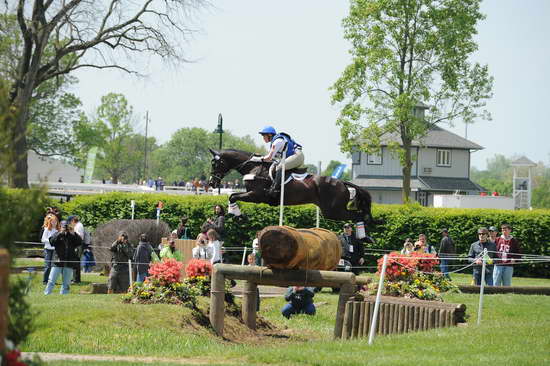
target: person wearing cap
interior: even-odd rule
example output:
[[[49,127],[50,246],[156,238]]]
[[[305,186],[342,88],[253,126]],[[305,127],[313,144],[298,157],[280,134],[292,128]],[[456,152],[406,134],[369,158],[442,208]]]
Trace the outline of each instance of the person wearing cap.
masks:
[[[488,230],[489,230],[489,240],[495,243],[498,236],[498,229],[494,226],[490,226]]]
[[[112,252],[111,263],[111,269],[108,281],[108,293],[118,293],[127,292],[130,284],[129,273],[129,268],[128,261],[133,259],[133,248],[128,239],[128,235],[125,231],[121,231],[116,241],[111,246],[110,251]]]
[[[82,246],[82,240],[79,235],[74,232],[71,225],[66,221],[62,221],[60,231],[56,233],[51,237],[49,239],[50,244],[54,247],[54,251],[52,259],[53,266],[49,275],[48,281],[44,293],[45,295],[49,295],[52,291],[60,274],[62,275],[62,285],[60,293],[63,294],[68,294],[73,273],[73,264],[80,260],[76,255],[76,249],[80,246]]]
[[[342,247],[342,258],[350,262],[352,266],[352,271],[355,275],[359,275],[360,271],[357,267],[364,265],[364,247],[362,242],[353,235],[353,228],[351,224],[346,223],[343,227],[343,233],[339,237]]]
[[[486,227],[480,227],[477,232],[479,240],[471,244],[468,255],[468,259],[470,263],[473,263],[473,277],[476,285],[481,285],[481,280],[483,259],[485,248],[487,251],[485,274],[485,283],[489,286],[493,286],[493,278],[494,258],[496,258],[496,248],[495,243],[489,241],[489,233]]]
[[[455,255],[456,253],[453,241],[449,235],[448,229],[444,228],[441,231],[442,238],[440,242],[440,246],[438,251],[438,255],[440,260],[440,268],[442,273],[448,278],[450,278],[448,266],[450,262],[449,258]]]
[[[268,154],[262,157],[256,156],[251,158],[250,161],[263,162],[269,162],[282,159],[283,152],[286,152],[285,161],[285,171],[300,167],[304,162],[305,157],[302,151],[302,146],[292,139],[291,136],[286,133],[282,132],[277,133],[274,127],[270,126],[267,126],[258,132],[262,136],[265,143],[270,143],[270,149]],[[279,164],[276,169],[276,175],[273,180],[272,185],[268,191],[268,195],[274,198],[278,197],[282,175],[282,164]]]

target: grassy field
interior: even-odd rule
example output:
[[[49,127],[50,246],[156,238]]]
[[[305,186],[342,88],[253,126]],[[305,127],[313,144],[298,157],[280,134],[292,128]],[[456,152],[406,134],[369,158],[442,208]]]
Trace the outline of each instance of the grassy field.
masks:
[[[208,329],[197,325],[189,309],[170,305],[127,305],[120,302],[120,295],[88,295],[79,293],[90,282],[105,282],[105,276],[83,274],[83,285],[71,287],[71,295],[61,296],[56,293],[48,296],[43,295],[39,275],[33,280],[29,298],[38,314],[36,318],[37,330],[22,347],[23,351],[100,355],[115,355],[187,359],[190,364],[220,364],[237,363],[241,365],[274,364],[283,365],[473,365],[484,363],[503,365],[539,365],[550,364],[550,297],[517,295],[491,295],[485,297],[482,325],[476,326],[479,295],[469,294],[454,294],[445,296],[445,302],[466,303],[469,318],[467,327],[441,329],[395,336],[379,336],[371,347],[365,339],[350,341],[336,341],[332,340],[337,297],[327,289],[316,295],[315,300],[319,305],[316,316],[297,316],[288,321],[279,314],[284,302],[282,298],[262,299],[259,315],[276,326],[278,331],[264,331],[258,335],[244,331],[236,323],[226,322],[230,340],[218,339]],[[141,365],[141,362],[55,361],[47,365]],[[550,286],[550,279],[513,279],[515,285]],[[470,275],[454,275],[453,279],[458,283],[469,283]],[[208,299],[204,299],[201,306],[206,310]]]

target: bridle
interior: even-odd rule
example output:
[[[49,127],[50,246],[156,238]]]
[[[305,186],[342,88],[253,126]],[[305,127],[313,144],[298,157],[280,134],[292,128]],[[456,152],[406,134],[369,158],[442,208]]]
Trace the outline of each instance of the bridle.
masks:
[[[211,177],[221,181],[230,170],[234,169],[242,175],[246,174],[240,170],[247,164],[249,163],[251,158],[255,156],[252,152],[248,159],[234,167],[229,167],[226,162],[219,157],[218,159],[214,158],[212,159],[212,163],[217,162],[215,169],[213,164],[213,168],[211,173]],[[219,172],[219,170],[225,171],[223,173]],[[261,164],[262,168],[263,170],[263,164]]]

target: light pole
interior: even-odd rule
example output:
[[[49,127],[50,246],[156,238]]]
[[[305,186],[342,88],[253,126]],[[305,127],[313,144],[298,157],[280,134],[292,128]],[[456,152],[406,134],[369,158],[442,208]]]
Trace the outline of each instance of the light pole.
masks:
[[[215,131],[215,133],[219,133],[219,150],[220,152],[222,148],[222,144],[223,124],[223,118],[221,113],[219,113],[218,118],[218,123],[217,128]],[[221,188],[221,182],[220,180],[220,185],[218,188],[218,194],[220,194]]]

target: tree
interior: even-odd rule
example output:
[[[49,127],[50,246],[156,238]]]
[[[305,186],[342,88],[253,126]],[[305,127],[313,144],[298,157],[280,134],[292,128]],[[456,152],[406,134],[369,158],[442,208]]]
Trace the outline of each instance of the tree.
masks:
[[[98,170],[103,170],[109,174],[114,184],[116,184],[123,174],[128,171],[143,154],[128,149],[131,139],[134,134],[132,126],[132,107],[128,105],[126,98],[121,94],[109,93],[101,98],[101,104],[97,109],[97,115],[96,120],[92,128],[96,130],[98,135],[104,140],[100,145],[101,151],[97,162]]]
[[[444,122],[450,123],[459,117],[468,124],[479,118],[490,119],[490,114],[484,108],[487,99],[491,97],[492,79],[488,72],[488,67],[470,63],[468,57],[478,49],[473,37],[476,33],[476,23],[484,18],[479,9],[480,0],[352,0],[349,14],[343,21],[345,36],[352,44],[352,61],[332,87],[333,92],[332,103],[342,103],[340,115],[336,123],[341,127],[342,151],[352,152],[357,149],[371,153],[378,152],[382,144],[387,143],[392,151],[398,155],[402,166],[404,203],[409,201],[411,173],[413,163],[412,142],[426,134],[431,126]],[[414,108],[421,103],[428,105],[425,117]],[[397,137],[400,143],[388,143],[388,136]]]
[[[136,73],[128,64],[138,54],[156,55],[166,59],[184,61],[182,53],[183,48],[182,42],[190,31],[185,25],[184,19],[192,8],[202,4],[202,0],[146,0],[142,1],[120,0],[93,1],[79,0],[55,1],[51,0],[20,0],[16,2],[3,1],[0,6],[4,8],[4,16],[15,16],[23,43],[17,62],[9,99],[10,105],[17,110],[17,119],[14,127],[7,132],[14,152],[12,162],[15,167],[14,172],[9,178],[10,185],[23,188],[28,186],[27,178],[28,124],[33,93],[41,84],[68,74],[80,68],[88,67],[100,69],[117,69],[131,73]],[[53,52],[47,52],[48,44],[53,46]]]

